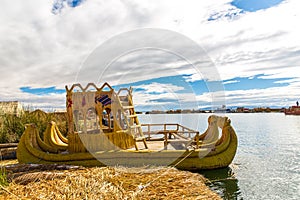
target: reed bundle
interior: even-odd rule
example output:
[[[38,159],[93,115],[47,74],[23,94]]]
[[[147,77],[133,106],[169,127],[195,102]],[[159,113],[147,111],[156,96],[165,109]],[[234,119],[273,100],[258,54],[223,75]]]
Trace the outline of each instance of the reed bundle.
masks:
[[[173,199],[221,199],[218,195],[212,192],[205,184],[205,180],[200,174],[183,171],[180,171],[174,168],[167,168],[163,167],[159,168],[144,168],[104,167],[101,168],[95,167],[93,168],[71,168],[67,170],[48,170],[28,172],[15,177],[8,187],[2,189],[1,194],[4,199],[94,199]]]

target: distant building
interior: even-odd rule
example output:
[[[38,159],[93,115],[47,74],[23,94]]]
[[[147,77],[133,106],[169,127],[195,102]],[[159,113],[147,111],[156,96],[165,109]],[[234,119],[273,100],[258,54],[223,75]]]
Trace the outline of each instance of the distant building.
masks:
[[[145,113],[148,114],[163,114],[166,112],[158,110],[153,110]]]
[[[12,114],[18,116],[24,111],[22,106],[20,102],[16,101],[2,101],[4,102],[0,102],[0,115],[7,114]]]
[[[242,107],[238,107],[236,110],[237,113],[249,113],[250,111],[250,109],[248,108]]]
[[[180,112],[182,113],[192,113],[192,110],[188,109],[185,109]]]

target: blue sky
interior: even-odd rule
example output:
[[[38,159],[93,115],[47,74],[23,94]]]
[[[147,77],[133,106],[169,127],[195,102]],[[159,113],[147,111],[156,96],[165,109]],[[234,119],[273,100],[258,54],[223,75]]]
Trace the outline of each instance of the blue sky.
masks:
[[[245,11],[253,12],[264,9],[267,9],[277,5],[281,3],[284,0],[235,0],[231,2],[231,6],[232,5]]]
[[[65,85],[76,83],[94,82],[101,86],[100,77],[109,82],[117,89],[124,86],[134,86],[134,102],[140,110],[203,108],[211,107],[213,103],[234,107],[240,106],[287,107],[300,100],[300,45],[298,24],[300,17],[298,13],[299,0],[241,0],[199,1],[193,0],[186,2],[177,0],[158,2],[139,0],[113,1],[73,0],[57,0],[46,2],[31,0],[25,2],[20,0],[4,0],[0,9],[0,66],[1,85],[0,90],[0,101],[18,100],[26,105],[47,110],[65,109]],[[106,66],[102,64],[88,70],[85,69],[85,64],[96,50],[112,38],[121,36],[126,32],[144,28],[164,29],[181,35],[197,44],[206,53],[197,57],[183,40],[173,40],[169,38],[160,39],[161,44],[177,43],[192,59],[187,59],[178,52],[139,50],[123,55],[115,55],[116,52],[104,52],[108,55],[114,55],[112,63]],[[202,58],[209,60],[219,80],[208,77],[191,65],[190,60],[198,59],[200,63]],[[117,49],[130,44],[131,38],[123,38],[124,42],[115,44]],[[215,100],[224,94],[224,101]],[[108,69],[109,73],[102,75]],[[222,87],[216,87],[221,83]]]
[[[44,95],[55,94],[60,94],[65,93],[65,90],[61,89],[58,89],[54,87],[40,88],[23,87],[20,88],[20,89],[22,92],[31,94],[40,96]]]

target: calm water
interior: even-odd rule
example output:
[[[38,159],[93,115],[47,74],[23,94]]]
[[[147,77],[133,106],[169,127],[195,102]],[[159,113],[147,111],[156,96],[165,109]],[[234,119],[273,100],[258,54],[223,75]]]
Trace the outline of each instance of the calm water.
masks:
[[[286,116],[282,113],[249,113],[245,114],[232,113],[226,114],[231,120],[239,140],[238,150],[232,165],[228,168],[224,169],[198,172],[209,178],[210,182],[209,186],[218,193],[225,199],[296,199],[300,199],[300,116]],[[141,123],[161,123],[176,122],[198,130],[203,133],[207,126],[207,118],[209,114],[171,114],[167,115],[139,115]]]

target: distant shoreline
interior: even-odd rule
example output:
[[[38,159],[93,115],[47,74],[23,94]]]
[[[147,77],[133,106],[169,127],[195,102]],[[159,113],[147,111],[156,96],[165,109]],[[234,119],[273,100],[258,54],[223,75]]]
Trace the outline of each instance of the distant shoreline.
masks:
[[[182,110],[179,109],[175,110],[171,110],[163,111],[157,110],[149,111],[137,112],[137,114],[182,114],[201,113],[284,113],[285,108],[268,108],[270,107],[264,108],[251,108],[239,107],[235,109],[225,109],[207,110],[188,110],[190,109]]]

